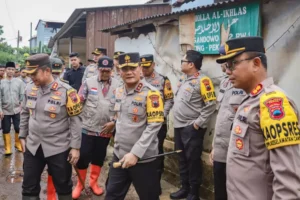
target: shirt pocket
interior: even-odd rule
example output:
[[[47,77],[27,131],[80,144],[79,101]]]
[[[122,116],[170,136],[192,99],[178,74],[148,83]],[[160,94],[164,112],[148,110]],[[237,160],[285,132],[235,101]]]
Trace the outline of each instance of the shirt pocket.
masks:
[[[182,94],[182,99],[186,101],[190,101],[191,98],[195,89],[193,87],[189,86],[189,87],[184,88]]]
[[[129,123],[132,123],[133,124],[141,122],[144,114],[145,114],[145,109],[144,107],[136,106],[132,106],[132,105],[128,107],[128,117]]]
[[[27,100],[26,104],[26,108],[28,108],[30,116],[31,118],[32,116],[35,120],[36,113],[35,115],[36,109],[36,101],[31,100]]]
[[[248,127],[249,125],[244,123],[238,122],[237,122],[233,124],[232,131],[232,141],[231,141],[233,144],[233,152],[240,155],[249,156],[250,152],[249,146],[250,144],[249,134],[247,134]]]
[[[51,113],[55,113],[56,114],[60,113],[61,107],[63,105],[58,105],[46,104],[44,110],[45,111]]]
[[[235,95],[237,96],[231,96],[229,100],[230,110],[233,112],[231,113],[236,113],[238,109],[238,108],[241,104],[243,100],[244,96],[240,95]]]
[[[88,97],[85,103],[86,106],[96,108],[98,105],[98,95],[88,95]]]

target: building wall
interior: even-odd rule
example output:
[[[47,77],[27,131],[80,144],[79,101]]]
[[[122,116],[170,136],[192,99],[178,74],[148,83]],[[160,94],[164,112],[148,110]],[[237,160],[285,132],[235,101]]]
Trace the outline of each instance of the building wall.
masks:
[[[139,55],[148,54],[154,54],[155,52],[154,46],[150,45],[149,44],[150,41],[154,41],[152,42],[155,43],[155,37],[156,33],[154,32],[152,32],[146,35],[141,35],[137,38],[131,38],[127,37],[117,38],[115,42],[115,49],[119,50],[117,51],[132,52],[138,52],[141,54]]]
[[[99,30],[122,24],[130,21],[149,16],[171,12],[171,7],[168,5],[144,5],[146,6],[133,7],[127,6],[129,7],[107,9],[103,10],[97,10],[93,12],[87,12],[87,23],[86,28],[87,34],[86,39],[87,37],[87,55],[91,54],[95,47],[100,46],[107,48],[108,52],[108,56],[112,56],[114,51],[114,43],[117,37],[116,36],[112,36],[108,33],[104,33],[99,31]]]
[[[43,44],[44,38],[44,34],[45,26],[43,22],[41,21],[38,26],[36,30],[37,34],[37,42],[36,47],[38,47],[40,42],[42,43],[40,44]]]
[[[43,38],[42,42],[42,46],[44,45],[48,45],[50,38],[54,36],[60,29],[46,28],[44,28]]]
[[[45,26],[45,22],[41,21],[40,22],[36,30],[37,34],[37,38],[36,45],[32,47],[38,47],[40,42],[42,46],[46,45],[47,46],[51,37],[52,37],[61,29],[56,29],[56,30],[52,28],[46,28]]]

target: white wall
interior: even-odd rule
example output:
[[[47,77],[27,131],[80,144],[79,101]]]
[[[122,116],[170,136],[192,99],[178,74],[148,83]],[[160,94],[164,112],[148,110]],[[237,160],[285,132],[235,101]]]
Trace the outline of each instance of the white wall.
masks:
[[[134,52],[138,52],[141,54],[139,55],[148,54],[154,54],[155,50],[154,51],[153,45],[150,44],[150,39],[155,45],[155,32],[152,32],[147,35],[141,35],[137,38],[131,38],[127,37],[117,38],[115,42],[115,51]]]

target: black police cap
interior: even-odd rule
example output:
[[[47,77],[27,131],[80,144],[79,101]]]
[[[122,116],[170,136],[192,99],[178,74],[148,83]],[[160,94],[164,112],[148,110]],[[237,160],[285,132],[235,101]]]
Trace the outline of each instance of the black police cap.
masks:
[[[132,67],[138,67],[139,65],[140,60],[140,56],[139,53],[125,53],[120,55],[119,56],[119,68],[122,68],[127,66]]]
[[[150,67],[152,64],[154,60],[154,56],[151,54],[145,54],[147,55],[142,55],[140,58],[140,60],[141,66],[146,67]]]
[[[98,68],[107,69],[112,69],[113,67],[113,61],[110,57],[106,56],[101,57],[98,61]]]
[[[228,40],[225,44],[225,55],[220,57],[215,61],[220,64],[225,62],[229,59],[233,58],[245,52],[254,52],[265,53],[264,43],[263,38],[259,37],[241,37],[243,38],[238,38],[230,40]]]

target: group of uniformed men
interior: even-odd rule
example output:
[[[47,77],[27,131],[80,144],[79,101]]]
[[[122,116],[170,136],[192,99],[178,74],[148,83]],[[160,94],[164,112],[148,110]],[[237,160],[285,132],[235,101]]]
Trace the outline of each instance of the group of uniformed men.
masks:
[[[221,83],[219,93],[217,98],[211,79],[201,72],[203,55],[199,52],[189,49],[181,61],[181,70],[185,75],[180,79],[177,92],[173,94],[170,80],[156,71],[153,55],[140,55],[136,53],[115,52],[113,60],[106,56],[106,49],[97,47],[93,53],[95,61],[84,70],[79,64],[79,56],[76,52],[69,55],[73,68],[64,74],[64,80],[59,79],[62,62],[58,59],[51,59],[45,54],[36,54],[27,59],[25,73],[29,74],[32,80],[18,97],[11,97],[16,100],[15,113],[3,114],[10,116],[8,120],[18,120],[16,114],[20,112],[18,105],[22,100],[20,130],[15,126],[16,133],[20,133],[16,141],[16,148],[24,152],[24,161],[23,200],[32,200],[39,199],[41,175],[46,164],[48,168],[48,199],[56,199],[56,192],[60,200],[78,199],[85,186],[79,179],[72,192],[72,164],[77,170],[81,180],[85,182],[88,168],[90,163],[89,186],[95,195],[101,195],[105,192],[97,183],[106,154],[106,149],[110,139],[114,134],[114,152],[112,162],[121,162],[121,168],[110,167],[105,200],[123,200],[132,182],[141,200],[158,200],[161,193],[160,179],[164,168],[164,159],[153,159],[142,161],[142,159],[163,153],[163,144],[167,132],[166,119],[172,107],[174,118],[175,148],[183,151],[179,155],[179,163],[181,187],[178,191],[170,194],[171,199],[199,200],[199,187],[202,182],[202,163],[201,158],[204,136],[210,119],[215,110],[219,110],[211,156],[214,170],[215,188],[215,199],[251,199],[260,200],[283,199],[300,199],[300,150],[299,113],[295,104],[279,87],[275,86],[271,78],[267,78],[267,62],[262,37],[249,37],[230,40],[220,49],[221,56],[217,61],[227,75]],[[2,94],[2,110],[5,101]]]

